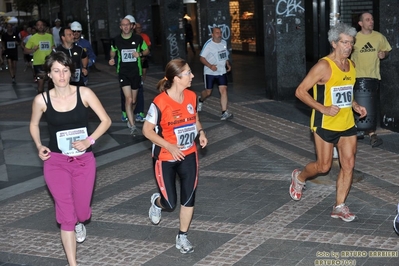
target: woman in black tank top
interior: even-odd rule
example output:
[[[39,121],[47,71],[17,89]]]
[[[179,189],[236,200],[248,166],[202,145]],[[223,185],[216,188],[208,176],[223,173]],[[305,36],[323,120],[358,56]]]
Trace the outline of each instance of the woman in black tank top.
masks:
[[[55,202],[56,218],[61,228],[61,238],[69,265],[73,266],[77,265],[76,254],[76,242],[82,243],[86,237],[86,229],[82,222],[88,221],[91,215],[90,204],[94,187],[96,167],[95,160],[91,147],[100,136],[104,134],[111,124],[111,120],[97,97],[92,90],[86,87],[77,87],[69,84],[71,73],[74,73],[74,66],[70,58],[62,52],[55,52],[46,57],[46,61],[44,67],[48,76],[52,79],[54,86],[50,91],[37,95],[33,101],[30,125],[30,132],[38,150],[38,157],[44,161],[44,178]],[[47,121],[50,140],[47,146],[42,144],[39,125],[43,113]],[[88,131],[88,106],[94,111],[101,122],[91,135]]]

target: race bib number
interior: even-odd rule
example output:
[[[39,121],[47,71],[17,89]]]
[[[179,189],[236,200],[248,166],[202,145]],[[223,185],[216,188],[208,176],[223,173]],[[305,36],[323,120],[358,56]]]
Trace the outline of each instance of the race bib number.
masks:
[[[39,42],[39,49],[43,51],[47,51],[51,50],[51,46],[49,41],[43,41]]]
[[[85,153],[85,151],[79,151],[72,147],[72,143],[79,140],[83,140],[87,138],[88,134],[87,135],[87,130],[86,126],[81,128],[73,129],[61,131],[57,131],[56,135],[58,147],[64,155],[71,156],[78,156]]]
[[[76,69],[74,74],[71,78],[72,81],[75,82],[79,82],[80,79],[81,69]]]
[[[197,131],[196,124],[189,124],[191,125],[186,125],[179,127],[175,128],[174,131],[175,134],[177,139],[177,145],[182,146],[179,150],[186,150],[193,146],[197,133]]]
[[[219,61],[223,61],[228,60],[227,51],[225,50],[221,50],[223,51],[219,51],[218,54],[218,59]]]
[[[121,52],[122,62],[136,62],[137,60],[137,58],[133,56],[133,52],[137,51],[135,50],[137,49],[123,49]]]
[[[15,49],[16,47],[16,46],[15,42],[7,42],[7,49]]]
[[[351,85],[345,85],[343,86],[339,86],[333,87],[331,88],[331,92],[332,104],[337,106],[341,108],[347,108],[352,107],[353,91],[353,86]]]

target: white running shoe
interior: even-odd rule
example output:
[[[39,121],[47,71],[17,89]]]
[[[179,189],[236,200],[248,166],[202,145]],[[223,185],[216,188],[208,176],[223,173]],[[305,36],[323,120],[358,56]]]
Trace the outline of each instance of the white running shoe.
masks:
[[[160,194],[158,193],[154,193],[151,197],[151,206],[149,210],[149,217],[152,223],[155,225],[159,224],[159,223],[161,219],[161,215],[162,209],[156,206],[155,203],[156,199],[160,197]]]
[[[226,120],[230,118],[232,118],[232,113],[228,112],[228,110],[226,110],[223,114],[222,116],[221,114],[221,120]]]
[[[339,218],[346,222],[349,222],[357,220],[357,219],[356,215],[350,212],[348,206],[345,205],[345,203],[343,203],[338,206],[333,206],[333,210],[331,214],[331,217],[334,218]]]
[[[176,237],[176,248],[180,250],[180,252],[184,254],[191,253],[194,251],[193,247],[191,243],[187,238],[187,235],[185,234],[178,234]]]
[[[130,127],[130,135],[135,136],[139,134],[139,131],[135,125],[134,125]]]
[[[83,223],[79,223],[75,225],[75,231],[76,241],[79,243],[81,243],[85,241],[86,237],[86,229]]]
[[[297,178],[301,172],[299,169],[295,169],[292,173],[291,182],[289,189],[289,191],[290,195],[293,200],[298,201],[301,199],[302,195],[302,190],[304,189],[305,183],[298,180]]]
[[[197,112],[201,112],[202,110],[203,101],[202,103],[200,100],[200,98],[202,97],[198,96],[197,107]]]

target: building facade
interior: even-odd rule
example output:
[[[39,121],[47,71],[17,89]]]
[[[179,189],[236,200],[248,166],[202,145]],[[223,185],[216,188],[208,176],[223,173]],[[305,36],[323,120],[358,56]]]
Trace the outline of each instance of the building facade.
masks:
[[[120,32],[119,21],[127,14],[133,15],[153,41],[153,44],[161,46],[164,65],[172,58],[179,57],[186,58],[183,23],[183,17],[188,16],[194,30],[194,43],[199,48],[210,36],[212,26],[219,26],[229,49],[232,53],[251,53],[264,58],[265,76],[265,97],[277,100],[295,100],[294,91],[299,83],[318,59],[329,53],[330,47],[327,38],[327,33],[330,26],[330,4],[333,0],[313,0],[307,1],[289,0],[199,0],[195,1],[175,0],[153,0],[149,1],[129,0],[91,0],[81,1],[73,0],[63,2],[57,13],[64,23],[77,20],[83,25],[85,36],[90,38],[98,53],[108,53],[109,45],[108,40]],[[381,113],[389,118],[399,117],[399,109],[397,92],[397,67],[399,59],[398,50],[397,0],[336,0],[339,4],[340,21],[357,26],[357,15],[365,10],[374,14],[375,22],[375,29],[383,33],[387,38],[393,48],[388,58],[383,60],[381,64],[382,79],[381,84]]]

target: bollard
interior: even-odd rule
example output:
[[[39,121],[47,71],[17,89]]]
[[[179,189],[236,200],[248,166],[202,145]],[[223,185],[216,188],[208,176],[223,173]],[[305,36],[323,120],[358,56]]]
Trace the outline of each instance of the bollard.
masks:
[[[359,131],[375,130],[377,125],[377,119],[376,115],[377,101],[378,80],[370,78],[357,78],[354,88],[354,100],[360,105],[366,108],[367,112],[367,116],[363,118],[359,119],[359,115],[355,113],[355,121],[358,132]]]

